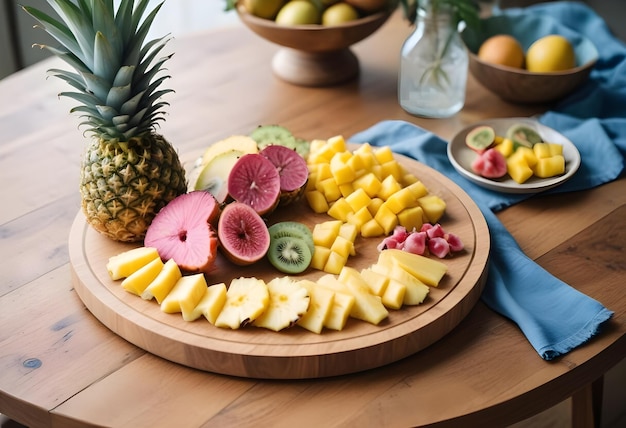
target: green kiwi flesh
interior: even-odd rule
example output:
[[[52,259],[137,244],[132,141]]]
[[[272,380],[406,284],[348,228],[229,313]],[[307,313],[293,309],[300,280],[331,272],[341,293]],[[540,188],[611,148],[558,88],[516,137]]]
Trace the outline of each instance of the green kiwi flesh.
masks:
[[[267,253],[268,260],[275,268],[284,273],[291,274],[295,274],[300,273],[307,269],[310,264],[312,257],[311,251],[305,241],[301,239],[288,236],[283,236],[278,238],[270,240],[270,247]]]

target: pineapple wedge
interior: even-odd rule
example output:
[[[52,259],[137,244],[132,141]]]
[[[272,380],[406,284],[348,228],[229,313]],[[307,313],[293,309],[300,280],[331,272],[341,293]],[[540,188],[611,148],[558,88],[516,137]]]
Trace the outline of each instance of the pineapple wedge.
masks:
[[[159,256],[156,248],[148,247],[137,247],[109,258],[106,268],[112,280],[118,280],[129,276]]]
[[[314,333],[320,334],[324,326],[326,320],[331,312],[334,302],[335,292],[316,285],[315,283],[309,280],[301,280],[297,283],[307,290],[310,298],[309,308],[307,310],[297,322],[298,325]]]
[[[396,249],[388,249],[381,252],[378,259],[379,263],[390,268],[393,268],[393,260],[395,260],[399,266],[413,276],[417,278],[426,285],[437,287],[439,283],[447,271],[447,266],[442,262],[426,257]]]
[[[160,258],[155,258],[147,264],[124,279],[121,284],[123,289],[129,292],[140,296],[149,285],[159,274],[162,270],[164,265]]]
[[[141,294],[141,297],[146,300],[150,300],[156,298],[157,302],[160,304],[171,291],[177,282],[182,276],[180,269],[173,259],[169,259],[163,266],[157,277],[153,280]]]
[[[226,301],[227,291],[226,285],[222,283],[212,285],[207,288],[204,294],[192,312],[191,318],[196,319],[203,315],[211,324],[214,325],[219,314],[222,310]]]
[[[252,324],[257,327],[263,327],[274,331],[278,331],[295,325],[298,321],[308,310],[310,303],[310,297],[307,289],[288,277],[284,277],[271,279],[267,284],[267,288],[269,292],[269,303],[266,309],[259,317],[254,320]]]
[[[196,319],[194,310],[206,292],[207,284],[203,274],[199,273],[193,275],[183,276],[177,283],[161,304],[161,311],[168,313],[173,313],[182,312],[182,316],[185,321],[192,321]]]
[[[260,316],[266,309],[269,303],[269,292],[266,283],[262,280],[252,277],[241,277],[232,280],[227,293],[227,298],[223,308],[215,322],[216,327],[238,329],[250,323]]]
[[[417,278],[405,271],[394,259],[390,266],[386,264],[376,263],[369,267],[374,271],[386,275],[392,280],[394,280],[403,285],[406,289],[403,299],[403,305],[417,305],[423,302],[429,293],[429,288]],[[382,252],[388,251],[387,249]]]

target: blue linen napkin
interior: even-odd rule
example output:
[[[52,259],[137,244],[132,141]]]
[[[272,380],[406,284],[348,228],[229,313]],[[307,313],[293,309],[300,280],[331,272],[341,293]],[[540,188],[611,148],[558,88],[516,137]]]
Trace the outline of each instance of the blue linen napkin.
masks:
[[[429,132],[407,122],[388,119],[351,137],[350,142],[388,145],[396,152],[412,157],[443,173],[466,191],[478,205],[487,222],[491,237],[491,256],[488,268],[488,279],[481,299],[492,309],[515,322],[541,357],[546,360],[551,360],[568,352],[592,338],[614,313],[599,302],[581,293],[548,272],[525,255],[519,246],[494,213],[532,196],[528,194],[506,194],[479,187],[458,174],[447,158],[446,142]],[[578,171],[569,181],[547,192],[558,193],[588,189],[611,181],[623,174],[626,151],[626,46],[614,38],[602,19],[591,9],[581,3],[569,2],[552,2],[527,8],[523,11],[516,9],[509,13],[538,13],[553,16],[567,33],[573,29],[589,37],[599,50],[599,59],[589,81],[575,92],[554,106],[553,110],[539,117],[540,122],[561,132],[575,144],[581,154],[582,162]]]

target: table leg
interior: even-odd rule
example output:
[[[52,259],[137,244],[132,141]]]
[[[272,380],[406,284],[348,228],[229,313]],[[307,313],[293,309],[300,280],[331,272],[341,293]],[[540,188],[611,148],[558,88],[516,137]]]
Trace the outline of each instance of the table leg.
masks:
[[[604,377],[600,378],[584,387],[572,395],[572,428],[599,428],[601,425],[601,421]]]

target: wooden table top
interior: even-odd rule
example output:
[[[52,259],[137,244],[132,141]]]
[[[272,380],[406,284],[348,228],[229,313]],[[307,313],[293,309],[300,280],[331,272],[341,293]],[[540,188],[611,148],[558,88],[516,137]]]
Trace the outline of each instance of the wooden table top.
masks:
[[[430,347],[399,362],[358,374],[316,380],[260,381],[208,373],[166,361],[132,345],[107,329],[87,310],[73,288],[68,253],[68,233],[80,206],[78,187],[82,134],[76,117],[68,114],[73,102],[55,95],[66,87],[56,79],[45,79],[45,69],[64,65],[52,58],[0,81],[0,177],[3,206],[0,213],[0,412],[26,425],[67,427],[91,425],[124,426],[415,426],[433,424],[440,426],[492,426],[513,423],[554,405],[600,377],[626,355],[626,299],[622,290],[625,273],[622,250],[626,235],[625,177],[590,191],[554,196],[539,196],[497,214],[528,255],[553,274],[608,306],[616,314],[597,338],[553,362],[542,361],[515,325],[479,302],[457,328]],[[271,72],[271,57],[278,48],[241,27],[229,28],[174,39],[170,46],[176,53],[168,65],[174,90],[162,132],[183,153],[197,151],[226,136],[247,132],[260,124],[280,123],[302,138],[327,138],[340,133],[347,137],[384,119],[400,119],[415,123],[447,139],[464,126],[486,118],[536,115],[545,111],[547,106],[518,106],[506,103],[482,88],[470,76],[465,107],[457,116],[443,120],[420,119],[406,114],[397,103],[396,92],[399,48],[410,29],[396,15],[377,33],[353,47],[361,62],[360,78],[344,85],[319,89],[293,86],[277,79]]]

